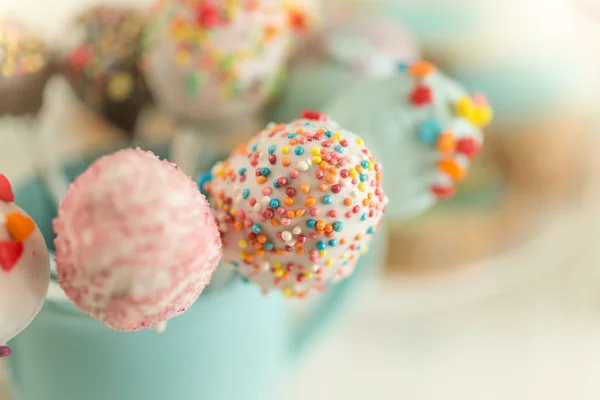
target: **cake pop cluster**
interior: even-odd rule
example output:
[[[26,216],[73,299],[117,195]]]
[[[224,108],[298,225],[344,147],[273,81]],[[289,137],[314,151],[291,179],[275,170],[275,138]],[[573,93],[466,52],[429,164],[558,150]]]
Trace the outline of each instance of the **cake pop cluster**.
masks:
[[[379,226],[387,200],[382,185],[382,170],[360,136],[344,129],[324,115],[313,111],[306,111],[302,117],[288,124],[272,124],[234,152],[229,159],[216,165],[212,171],[212,181],[205,186],[221,231],[224,247],[224,261],[233,267],[237,273],[265,289],[280,289],[285,296],[304,297],[314,289],[324,289],[327,283],[341,279],[351,274],[361,253],[366,252],[369,242]]]
[[[149,85],[158,102],[180,119],[197,122],[218,122],[251,114],[257,111],[277,90],[287,61],[294,30],[304,27],[301,7],[293,7],[294,1],[274,0],[251,1],[243,0],[224,1],[208,0],[164,0],[158,2],[152,11],[144,41],[144,56],[143,63]]]
[[[50,266],[47,248],[41,233],[34,222],[24,211],[14,204],[14,195],[11,185],[6,176],[0,174],[0,358],[12,354],[6,343],[28,326],[42,307],[48,290],[50,278]]]
[[[96,161],[72,184],[59,209],[58,216],[54,222],[57,271],[57,279],[67,296],[81,309],[111,328],[122,331],[131,331],[151,327],[161,331],[167,320],[184,312],[195,302],[209,282],[221,258],[221,240],[206,199],[199,191],[197,185],[173,164],[158,159],[153,153],[134,148],[105,156]]]
[[[469,95],[451,93],[447,99],[444,95],[439,99],[436,91],[435,80],[440,78],[434,64],[423,61],[399,67],[407,71],[414,80],[414,84],[408,95],[409,102],[422,114],[418,127],[418,134],[421,141],[439,152],[440,158],[438,163],[439,177],[438,182],[432,185],[431,189],[438,198],[447,198],[453,196],[455,192],[454,182],[463,180],[466,176],[469,163],[481,150],[483,142],[480,132],[474,132],[472,128],[481,129],[487,126],[492,120],[493,112],[485,97],[481,94]],[[446,125],[437,115],[438,109],[447,107],[456,117]]]

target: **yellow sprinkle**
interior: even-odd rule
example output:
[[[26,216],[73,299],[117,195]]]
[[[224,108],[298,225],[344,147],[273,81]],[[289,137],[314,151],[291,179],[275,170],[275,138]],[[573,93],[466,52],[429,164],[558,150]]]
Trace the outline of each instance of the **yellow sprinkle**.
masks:
[[[325,263],[326,266],[330,266],[333,265],[334,261],[333,263],[333,260],[329,259],[331,260],[327,260]]]
[[[240,248],[242,248],[242,249],[247,247],[248,245],[248,241],[244,239],[241,239],[238,243]]]
[[[313,156],[317,156],[321,154],[321,149],[318,147],[313,147],[311,152]]]
[[[325,250],[323,250],[319,252],[319,255],[322,257],[326,257],[327,255],[327,251]]]
[[[237,213],[236,209],[234,208],[233,207],[230,211],[230,214],[235,217]]]
[[[347,258],[347,255],[346,254],[342,254],[341,258],[342,260]]]
[[[357,137],[356,142],[359,145],[363,145],[364,143],[363,139],[362,138],[358,138]]]
[[[459,115],[465,118],[471,120],[475,107],[471,98],[467,96],[463,96],[457,101],[455,105],[456,111]]]
[[[322,162],[322,158],[321,157],[317,155],[318,156],[313,156],[312,161],[315,164],[320,164]]]
[[[356,169],[352,168],[349,172],[351,178],[357,178],[358,176],[358,171],[357,173]]]
[[[290,149],[288,146],[283,146],[282,149],[282,153],[285,155],[289,153]]]
[[[107,87],[108,97],[112,100],[116,102],[121,102],[125,100],[130,97],[133,91],[134,87],[134,82],[133,78],[130,73],[124,72],[118,72],[111,77]]]
[[[274,262],[273,265],[274,269],[281,269],[282,267],[281,263],[277,262]]]
[[[359,191],[364,192],[366,190],[366,186],[365,182],[360,182],[358,185],[358,187]]]
[[[471,116],[470,120],[476,127],[483,128],[489,124],[493,118],[493,111],[489,105],[482,106],[476,107],[474,111]]]
[[[313,277],[313,274],[309,272],[308,272],[304,274],[305,278],[309,279]]]
[[[336,133],[335,136],[337,140],[341,141],[343,138],[343,137],[341,133]]]
[[[279,278],[283,276],[284,272],[284,270],[282,269],[275,269],[273,273],[275,277],[278,277]]]
[[[283,294],[288,297],[291,297],[293,294],[293,290],[290,288],[286,288],[282,289]]]
[[[373,171],[374,169],[374,162],[370,161],[369,164],[368,169],[369,171]]]

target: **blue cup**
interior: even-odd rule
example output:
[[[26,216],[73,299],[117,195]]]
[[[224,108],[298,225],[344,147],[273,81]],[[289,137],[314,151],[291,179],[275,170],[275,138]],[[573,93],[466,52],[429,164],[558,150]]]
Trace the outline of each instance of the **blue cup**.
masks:
[[[278,294],[263,296],[256,286],[236,280],[214,289],[208,289],[186,313],[170,321],[166,331],[160,334],[150,330],[127,333],[113,331],[80,311],[66,299],[49,297],[38,316],[29,327],[10,343],[14,353],[9,360],[17,400],[267,400],[281,396],[279,384],[288,370],[332,317],[339,314],[346,298],[369,276],[368,271],[377,271],[383,263],[385,239],[380,237],[373,242],[372,251],[361,259],[361,263],[354,276],[333,287],[321,297],[315,310],[298,324],[291,324],[290,311],[292,301]],[[56,213],[41,183],[33,179],[16,190],[17,203],[35,219],[51,249],[53,237],[51,222]],[[93,158],[66,167],[68,177],[73,178],[83,171]]]

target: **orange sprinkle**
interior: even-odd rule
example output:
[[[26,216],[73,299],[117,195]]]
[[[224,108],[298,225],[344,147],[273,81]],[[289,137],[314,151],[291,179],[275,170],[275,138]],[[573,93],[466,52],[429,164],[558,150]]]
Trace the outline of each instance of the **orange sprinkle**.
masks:
[[[324,135],[326,132],[324,128],[319,128],[316,133],[322,135]]]
[[[256,177],[256,182],[259,184],[264,184],[266,181],[266,177],[261,175],[261,176]]]
[[[324,235],[325,231],[324,233],[324,230],[318,230],[317,228],[316,233],[319,235]]]
[[[301,209],[296,210],[296,217],[298,217],[298,218],[303,216],[304,214],[305,216],[306,210],[301,208]]]
[[[329,168],[329,164],[325,161],[321,161],[320,165],[319,163],[319,168],[324,171],[325,171]]]
[[[316,228],[319,230],[324,230],[324,229],[326,225],[326,223],[322,220],[318,220],[316,224]]]
[[[330,184],[334,184],[336,179],[334,175],[327,175],[325,179],[326,179],[326,182]]]
[[[292,198],[288,197],[284,200],[284,204],[287,204],[285,205],[290,206],[294,204],[294,200]]]
[[[360,240],[362,239],[362,235],[360,233],[355,236],[355,240]]]
[[[369,200],[367,199],[363,199],[362,201],[362,205],[366,207],[368,206],[369,202]]]
[[[440,161],[439,166],[440,170],[447,174],[456,180],[463,180],[466,175],[466,169],[459,164],[453,159],[447,159]]]
[[[421,62],[416,62],[411,65],[410,68],[410,72],[413,76],[422,78],[425,77],[429,76],[431,74],[435,71],[435,66],[432,64],[426,61],[419,61]]]
[[[325,229],[324,229],[326,233],[330,233],[334,231],[333,230],[332,224],[326,224]]]
[[[284,167],[288,167],[291,163],[291,160],[289,158],[285,157],[282,160],[282,164]]]
[[[370,191],[367,196],[368,199],[372,199],[373,195],[372,191],[371,193]]]
[[[343,238],[340,239],[340,244],[342,245],[346,244],[347,240],[344,236]]]
[[[304,253],[304,249],[303,248],[299,248],[296,250],[296,254],[301,255],[305,254]]]
[[[306,206],[311,208],[315,206],[316,204],[316,198],[312,196],[310,196],[305,200],[305,204]]]
[[[248,254],[244,257],[244,261],[248,263],[251,263],[253,261],[254,257],[252,254]]]
[[[338,173],[338,169],[334,167],[333,167],[329,169],[329,173],[333,175],[339,174]]]
[[[243,223],[240,221],[236,221],[234,224],[234,229],[237,231],[239,231],[243,229]]]
[[[261,243],[257,242],[254,242],[252,245],[254,249],[258,250],[262,248],[262,247]]]
[[[271,225],[274,227],[276,227],[280,225],[279,220],[278,220],[274,218],[269,221],[271,221]]]
[[[349,206],[351,206],[353,204],[352,199],[348,198],[345,198],[344,201],[344,205]]]
[[[255,264],[252,266],[253,270],[258,271],[260,270],[260,266],[257,264]]]
[[[359,164],[358,163],[355,167],[355,170],[359,173],[361,173],[363,169],[363,167]]]
[[[309,185],[305,184],[302,184],[300,187],[300,188],[303,193],[307,193],[311,190],[310,189]]]
[[[29,217],[18,212],[12,212],[5,216],[5,224],[7,229],[11,235],[14,240],[18,242],[23,242],[33,234],[36,228],[36,226],[32,218]]]
[[[289,280],[290,276],[289,272],[285,271],[287,272],[284,272],[281,278],[285,281]]]
[[[257,238],[258,242],[262,244],[266,243],[267,239],[266,235],[262,234],[258,235]]]
[[[320,191],[324,192],[328,190],[328,185],[324,183],[322,183],[321,185],[320,183],[319,189]]]
[[[289,143],[291,145],[296,145],[298,142],[299,141],[295,138],[294,138],[290,140]]]
[[[453,153],[456,149],[457,143],[457,139],[452,131],[447,130],[443,132],[439,137],[437,146],[439,151],[443,153]]]
[[[280,256],[285,255],[285,251],[282,249],[277,249],[276,248],[275,253]]]
[[[294,210],[289,210],[286,212],[286,216],[291,219],[297,218],[296,217],[296,212],[295,214]]]
[[[264,257],[265,253],[266,252],[262,249],[260,249],[256,251],[256,256],[259,257]]]

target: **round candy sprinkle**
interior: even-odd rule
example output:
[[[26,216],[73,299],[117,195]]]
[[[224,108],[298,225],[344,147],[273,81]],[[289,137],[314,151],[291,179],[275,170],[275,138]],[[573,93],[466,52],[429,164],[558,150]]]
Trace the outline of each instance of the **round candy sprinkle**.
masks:
[[[224,247],[224,261],[232,266],[237,273],[266,289],[281,289],[285,295],[303,297],[313,289],[321,289],[330,281],[342,278],[352,273],[360,254],[365,251],[381,220],[387,200],[382,185],[382,170],[362,140],[355,134],[344,129],[324,115],[311,112],[288,124],[272,124],[234,152],[229,159],[216,165],[212,171],[213,177],[208,190],[215,216],[220,226]],[[249,175],[248,171],[261,170],[267,166],[276,180],[262,180],[260,176]],[[306,151],[289,153],[289,162],[283,162],[286,147],[301,146]],[[272,166],[268,161],[268,156],[272,147],[279,161]],[[344,165],[349,174],[342,174],[339,168],[332,166],[334,160]],[[269,189],[269,202],[261,202],[265,187]],[[344,142],[344,153],[334,150]],[[319,154],[319,163],[315,162],[313,154]],[[356,179],[359,172],[364,176],[363,180]],[[356,202],[348,203],[348,197],[353,197]]]

